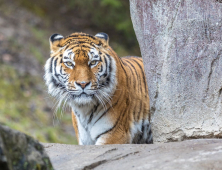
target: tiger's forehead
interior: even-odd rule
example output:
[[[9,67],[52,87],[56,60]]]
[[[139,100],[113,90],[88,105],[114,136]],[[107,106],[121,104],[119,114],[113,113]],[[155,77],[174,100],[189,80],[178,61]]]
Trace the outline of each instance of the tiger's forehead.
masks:
[[[78,47],[80,48],[71,48],[65,49],[63,53],[63,57],[64,59],[68,59],[75,60],[76,57],[82,57],[90,59],[88,60],[99,59],[100,57],[99,53],[100,55],[100,53],[98,49],[94,47],[88,48],[84,48]]]
[[[101,51],[100,53],[102,43],[100,39],[96,37],[86,34],[80,33],[82,34],[76,33],[75,33],[63,39],[60,43],[61,51],[63,54],[63,58],[68,59],[74,60],[76,56],[81,57],[85,57],[91,60],[100,58],[99,54],[101,54]]]
[[[102,41],[97,37],[92,36],[87,34],[81,33],[74,33],[69,36],[65,38],[60,41],[60,47],[69,46],[76,46],[76,47],[80,46],[87,47],[92,46],[97,47],[101,45],[102,43]]]

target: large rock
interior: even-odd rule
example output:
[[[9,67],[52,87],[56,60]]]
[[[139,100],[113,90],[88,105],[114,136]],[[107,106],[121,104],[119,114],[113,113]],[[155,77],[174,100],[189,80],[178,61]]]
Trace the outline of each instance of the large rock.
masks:
[[[123,170],[131,170],[129,169],[138,170],[143,170],[147,169],[152,170],[207,170],[211,169],[214,170],[222,170],[222,140],[211,140],[205,139],[203,140],[195,140],[162,144],[138,145],[117,145],[95,146],[96,145],[88,146],[67,145],[57,144],[44,144],[45,148],[51,159],[53,166],[58,170],[89,170],[93,169],[98,170],[116,170],[114,169]]]
[[[145,66],[145,71],[149,89],[150,101],[152,117],[152,126],[154,142],[160,142],[182,140],[187,138],[212,137],[222,137],[222,56],[222,1],[216,0],[163,0],[159,1],[153,0],[130,0],[131,16],[140,47]]]
[[[37,141],[30,137],[20,132],[11,129],[7,127],[0,124],[0,170],[52,170],[53,168],[49,158],[44,150],[43,146]]]

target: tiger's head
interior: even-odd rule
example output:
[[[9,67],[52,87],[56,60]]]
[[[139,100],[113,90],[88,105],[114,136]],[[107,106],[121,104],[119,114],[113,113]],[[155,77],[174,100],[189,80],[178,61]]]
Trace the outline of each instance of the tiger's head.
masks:
[[[82,33],[74,33],[69,36],[65,37],[59,34],[53,34],[49,39],[51,51],[51,57],[46,61],[45,68],[45,73],[44,77],[48,90],[49,94],[56,97],[60,101],[64,101],[70,103],[70,104],[81,105],[95,104],[95,102],[99,102],[103,104],[107,101],[109,101],[111,97],[114,93],[117,85],[116,74],[115,53],[109,45],[109,38],[107,34],[103,33],[99,33],[94,36]]]

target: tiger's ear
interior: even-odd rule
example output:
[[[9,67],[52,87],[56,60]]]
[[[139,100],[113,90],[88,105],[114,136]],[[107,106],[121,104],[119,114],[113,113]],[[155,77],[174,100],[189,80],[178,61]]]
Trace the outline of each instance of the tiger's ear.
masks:
[[[102,32],[98,33],[94,36],[100,38],[104,44],[108,46],[109,44],[109,36],[105,33]]]
[[[59,45],[60,40],[64,38],[62,35],[58,34],[53,34],[49,39],[50,46],[51,52],[55,52],[60,48]]]

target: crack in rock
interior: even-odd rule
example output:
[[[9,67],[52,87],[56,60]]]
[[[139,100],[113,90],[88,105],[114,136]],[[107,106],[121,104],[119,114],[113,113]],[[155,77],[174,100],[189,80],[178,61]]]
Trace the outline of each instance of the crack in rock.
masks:
[[[134,155],[139,153],[139,151],[134,152],[130,153],[129,153],[125,155],[118,157],[117,158],[108,160],[106,159],[100,161],[94,162],[86,166],[84,166],[82,170],[90,170],[95,168],[103,164],[114,161],[122,159],[129,156],[130,155]],[[117,148],[115,148],[110,150],[109,150],[104,153],[104,154],[100,155],[97,157],[95,158],[97,158],[105,154],[111,152],[115,150],[117,150]]]
[[[111,159],[111,161],[113,161],[117,160],[122,159],[130,155],[134,155],[139,153],[139,151],[135,151],[137,152],[130,153],[119,157],[114,159]]]
[[[112,148],[114,149],[111,149],[96,157],[97,158],[103,156],[108,153],[112,152],[119,149],[115,148]]]
[[[85,167],[81,170],[90,170],[95,168],[101,165],[102,164],[103,164],[107,162],[107,160],[100,160],[102,161],[98,161],[86,166],[83,166]]]

